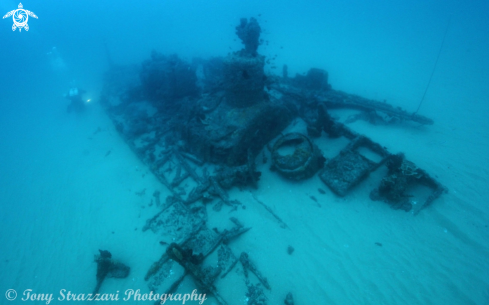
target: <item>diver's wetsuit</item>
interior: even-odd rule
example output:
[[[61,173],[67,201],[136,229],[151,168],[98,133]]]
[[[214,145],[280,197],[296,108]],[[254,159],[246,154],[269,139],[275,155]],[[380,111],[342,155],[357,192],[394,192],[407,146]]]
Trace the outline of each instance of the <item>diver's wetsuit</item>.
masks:
[[[71,111],[77,112],[81,112],[85,110],[85,103],[82,98],[82,94],[86,91],[82,89],[73,88],[75,89],[70,89],[70,91],[68,95],[66,95],[66,99],[67,98],[72,102],[68,105],[67,110],[69,112],[73,112]]]

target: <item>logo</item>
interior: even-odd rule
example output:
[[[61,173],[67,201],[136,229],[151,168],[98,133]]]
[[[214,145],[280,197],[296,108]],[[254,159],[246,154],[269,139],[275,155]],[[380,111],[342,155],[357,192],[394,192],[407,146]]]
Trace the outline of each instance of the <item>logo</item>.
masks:
[[[13,289],[9,289],[7,290],[5,295],[7,300],[11,301],[15,300],[17,296],[17,292]]]
[[[27,23],[28,19],[29,16],[33,17],[37,19],[39,18],[32,12],[27,10],[23,10],[23,6],[20,2],[17,10],[13,10],[7,13],[3,18],[4,19],[10,16],[13,16],[13,20],[14,24],[12,26],[12,30],[15,31],[18,27],[19,33],[23,27],[27,32],[29,29],[29,27]]]

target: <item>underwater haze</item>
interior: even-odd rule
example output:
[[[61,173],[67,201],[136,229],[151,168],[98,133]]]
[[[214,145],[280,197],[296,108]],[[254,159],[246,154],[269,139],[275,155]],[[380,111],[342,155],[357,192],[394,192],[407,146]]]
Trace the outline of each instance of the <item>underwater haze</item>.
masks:
[[[58,300],[62,289],[78,294],[91,294],[96,284],[97,265],[93,257],[104,249],[132,269],[126,278],[106,278],[99,293],[118,293],[120,300],[101,302],[109,304],[155,304],[147,300],[122,300],[128,289],[151,293],[145,275],[152,264],[160,259],[171,239],[141,229],[159,210],[152,203],[154,191],[161,192],[162,201],[171,194],[124,141],[100,103],[105,73],[112,65],[138,65],[150,58],[153,50],[166,55],[176,54],[184,60],[225,56],[244,47],[235,32],[241,18],[256,18],[262,29],[258,53],[271,60],[264,66],[267,74],[281,76],[285,64],[291,77],[317,67],[327,71],[332,88],[389,104],[433,119],[434,125],[406,123],[376,126],[360,120],[347,126],[388,148],[391,153],[403,153],[449,190],[416,216],[370,199],[368,195],[374,184],[361,184],[345,197],[337,197],[317,176],[298,182],[282,179],[257,157],[257,168],[262,174],[256,188],[231,189],[228,196],[243,203],[246,208],[212,214],[209,227],[226,228],[232,215],[253,229],[229,244],[236,255],[246,251],[273,288],[265,291],[266,300],[253,300],[246,288],[242,267],[239,263],[229,275],[214,285],[227,304],[283,304],[287,294],[292,293],[295,304],[489,304],[489,2],[484,0],[343,1],[173,0],[147,1],[81,1],[25,0],[21,5],[39,18],[28,16],[28,29],[12,30],[12,15],[0,21],[0,304],[46,304],[39,294],[54,295],[51,304],[90,302]],[[73,87],[83,91],[84,113],[67,111]],[[189,276],[178,285],[177,293],[190,293],[199,286]],[[254,198],[266,203],[289,227],[284,230]],[[18,1],[0,0],[1,16],[19,8]],[[208,292],[204,304],[224,304]],[[304,123],[286,129],[305,133]],[[335,114],[341,122],[348,113],[339,111]],[[207,264],[216,265],[218,260],[211,258]],[[29,289],[33,299],[25,300]],[[180,300],[165,304],[183,304]]]

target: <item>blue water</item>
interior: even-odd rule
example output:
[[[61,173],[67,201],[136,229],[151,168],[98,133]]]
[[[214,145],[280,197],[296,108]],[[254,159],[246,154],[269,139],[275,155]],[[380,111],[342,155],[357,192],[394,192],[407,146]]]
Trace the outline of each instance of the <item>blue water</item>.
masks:
[[[92,258],[99,248],[107,247],[132,266],[133,272],[127,281],[107,283],[106,290],[148,289],[143,279],[146,269],[163,253],[157,237],[139,230],[154,212],[142,208],[154,189],[164,190],[153,177],[141,175],[147,171],[119,137],[97,102],[108,65],[106,44],[113,62],[120,64],[138,64],[149,57],[153,49],[165,54],[177,53],[187,61],[195,57],[224,56],[243,47],[234,32],[241,17],[256,17],[262,28],[263,43],[257,52],[275,60],[265,67],[268,73],[281,73],[282,64],[288,64],[290,76],[315,67],[326,69],[333,88],[375,99],[415,111],[426,88],[448,24],[447,35],[429,88],[419,113],[435,119],[435,125],[419,128],[397,126],[383,131],[362,123],[354,125],[358,132],[365,133],[395,152],[401,151],[447,185],[451,191],[416,218],[370,203],[367,198],[357,207],[332,201],[323,205],[320,218],[312,219],[318,210],[293,207],[281,210],[278,195],[270,195],[269,200],[276,198],[278,212],[298,227],[291,236],[277,231],[277,243],[253,243],[251,236],[236,247],[241,251],[255,250],[258,262],[273,264],[275,253],[265,248],[284,250],[288,243],[296,242],[296,261],[282,261],[292,269],[264,268],[275,288],[268,295],[270,304],[281,304],[287,292],[292,291],[298,304],[489,304],[489,264],[487,260],[489,233],[488,187],[489,173],[489,2],[485,1],[227,1],[178,0],[125,2],[113,1],[77,1],[27,0],[22,6],[38,15],[38,19],[28,17],[29,31],[12,31],[12,17],[0,20],[0,283],[0,304],[23,304],[22,291],[32,289],[39,293],[57,293],[61,288],[88,294],[94,286],[96,268]],[[86,89],[85,99],[91,99],[87,112],[81,115],[65,112],[69,101],[63,97],[73,85]],[[245,285],[237,275],[219,287],[230,304],[246,304],[243,292],[232,287]],[[383,252],[377,253],[363,247],[364,236],[383,238]],[[0,15],[18,8],[18,1],[1,0]],[[14,288],[19,295],[14,302],[7,302],[2,294]],[[133,194],[148,187],[146,199]],[[182,290],[192,291],[190,281],[184,283]],[[260,242],[266,238],[255,229]],[[300,213],[309,220],[293,218]],[[323,206],[335,206],[333,212]]]

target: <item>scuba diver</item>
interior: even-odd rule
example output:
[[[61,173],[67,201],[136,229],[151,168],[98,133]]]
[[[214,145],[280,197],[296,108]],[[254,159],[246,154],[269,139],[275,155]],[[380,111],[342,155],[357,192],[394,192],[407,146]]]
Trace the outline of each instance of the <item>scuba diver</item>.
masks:
[[[79,89],[76,87],[70,89],[69,93],[64,96],[71,101],[67,108],[68,113],[73,112],[71,111],[77,112],[79,113],[84,111],[86,106],[85,105],[85,101],[83,101],[82,96],[86,91],[82,89]]]

